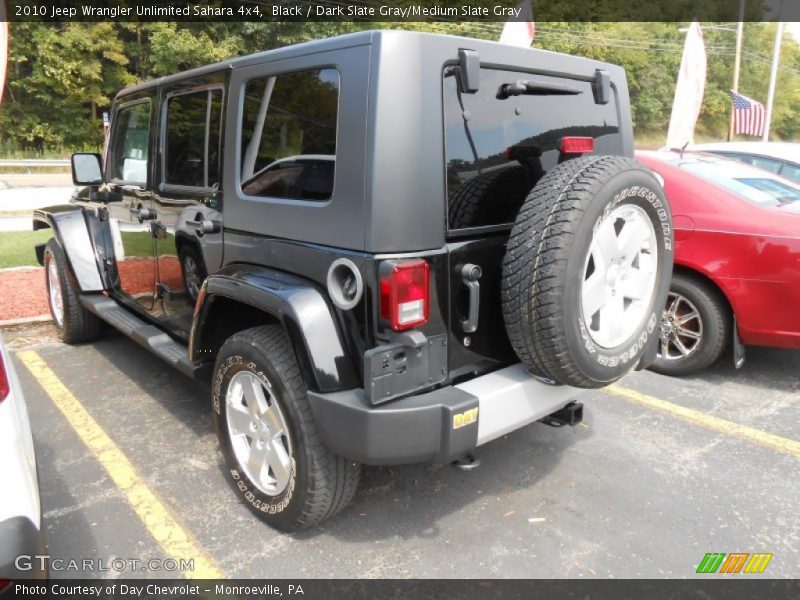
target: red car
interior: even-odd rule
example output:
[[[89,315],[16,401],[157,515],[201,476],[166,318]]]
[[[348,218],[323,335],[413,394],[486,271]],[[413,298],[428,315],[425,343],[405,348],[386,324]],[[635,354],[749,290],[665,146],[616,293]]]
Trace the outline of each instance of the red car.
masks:
[[[661,341],[658,357],[652,368],[665,374],[682,375],[702,369],[712,364],[732,345],[737,366],[743,362],[745,345],[800,348],[800,185],[776,175],[736,161],[701,153],[657,152],[637,152],[637,158],[661,177],[672,212],[675,231],[675,268],[670,292],[661,325]]]

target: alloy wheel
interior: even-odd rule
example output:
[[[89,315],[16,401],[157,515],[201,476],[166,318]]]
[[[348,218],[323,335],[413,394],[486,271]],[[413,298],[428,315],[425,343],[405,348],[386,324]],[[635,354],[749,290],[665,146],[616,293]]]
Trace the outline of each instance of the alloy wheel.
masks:
[[[655,229],[646,212],[637,205],[622,205],[614,209],[598,223],[595,228],[584,268],[584,278],[581,289],[582,313],[589,335],[596,344],[604,348],[613,348],[623,343],[640,327],[652,300],[656,288],[658,257]]]
[[[703,323],[698,310],[694,303],[681,294],[670,292],[668,296],[667,304],[662,314],[660,343],[658,357],[665,360],[678,360],[685,359],[697,352],[701,344],[703,333]]]
[[[57,265],[55,259],[52,255],[48,255],[47,268],[47,273],[49,301],[53,316],[56,326],[60,328],[63,324],[63,317],[64,311],[62,290]]]
[[[271,385],[252,372],[246,370],[235,373],[229,384],[226,395],[226,418],[229,436],[237,461],[252,483],[262,492],[271,496],[280,495],[287,487],[292,477],[292,448],[288,427]]]

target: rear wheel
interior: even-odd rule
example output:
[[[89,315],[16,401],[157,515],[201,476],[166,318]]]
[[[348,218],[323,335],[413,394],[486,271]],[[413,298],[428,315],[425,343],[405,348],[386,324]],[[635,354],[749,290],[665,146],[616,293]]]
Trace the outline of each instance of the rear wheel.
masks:
[[[280,325],[269,325],[249,329],[234,335],[222,346],[216,363],[212,392],[214,423],[234,488],[250,509],[270,525],[283,531],[293,531],[313,527],[343,509],[352,499],[357,489],[360,473],[360,464],[334,454],[326,448],[320,439],[291,343]]]
[[[661,335],[658,354],[656,360],[650,368],[657,372],[669,375],[686,375],[707,368],[719,359],[730,341],[732,330],[732,321],[728,307],[722,295],[710,284],[699,278],[677,272],[673,277],[669,293],[661,321]]]
[[[102,329],[102,323],[99,318],[85,308],[80,302],[78,291],[75,287],[69,274],[65,255],[63,250],[55,238],[51,238],[46,244],[44,255],[45,279],[49,306],[54,325],[61,340],[69,344],[87,342],[97,339]]]
[[[672,266],[672,237],[669,209],[661,187],[648,169],[628,158],[609,156],[587,156],[561,163],[546,174],[531,191],[520,210],[510,236],[503,266],[502,298],[505,323],[511,344],[519,358],[535,373],[559,383],[582,388],[595,388],[611,383],[635,366],[656,333],[660,314],[666,298]]]

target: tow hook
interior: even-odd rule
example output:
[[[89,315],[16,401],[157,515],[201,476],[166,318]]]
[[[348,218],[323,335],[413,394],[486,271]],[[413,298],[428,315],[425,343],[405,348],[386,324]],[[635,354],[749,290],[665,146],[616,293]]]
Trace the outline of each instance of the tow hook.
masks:
[[[573,402],[556,412],[539,420],[544,424],[555,427],[561,427],[565,425],[575,426],[582,422],[583,418],[583,403]]]
[[[463,457],[453,462],[452,465],[456,468],[463,471],[471,471],[475,469],[480,466],[480,460],[472,454],[468,454]]]

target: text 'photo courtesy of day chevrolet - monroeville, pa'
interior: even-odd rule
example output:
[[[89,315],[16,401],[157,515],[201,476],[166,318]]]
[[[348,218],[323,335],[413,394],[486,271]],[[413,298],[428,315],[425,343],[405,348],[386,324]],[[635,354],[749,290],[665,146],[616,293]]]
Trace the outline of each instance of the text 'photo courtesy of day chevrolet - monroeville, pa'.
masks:
[[[319,600],[529,600],[796,600],[800,595],[800,5],[797,0],[717,0],[713,2],[582,0],[0,0],[0,599]]]

